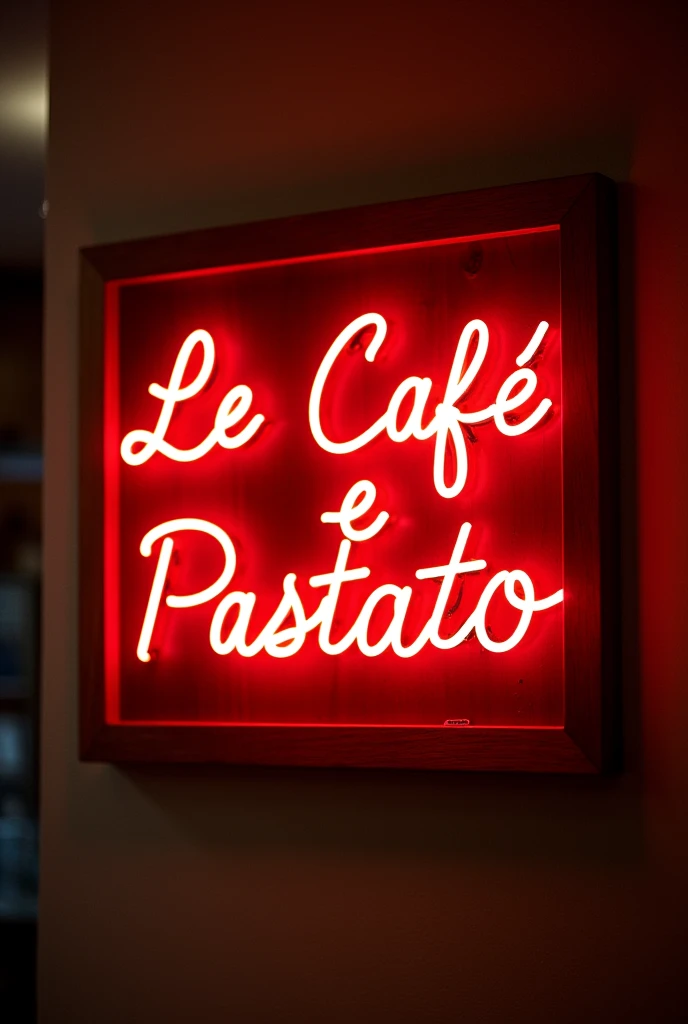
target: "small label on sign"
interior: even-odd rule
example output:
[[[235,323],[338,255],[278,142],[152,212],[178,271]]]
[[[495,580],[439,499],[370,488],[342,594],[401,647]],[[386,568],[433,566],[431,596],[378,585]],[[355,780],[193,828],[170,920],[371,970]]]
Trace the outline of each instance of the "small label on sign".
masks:
[[[453,727],[470,726],[470,720],[465,718],[459,718],[457,719],[447,719],[444,723],[444,727]]]

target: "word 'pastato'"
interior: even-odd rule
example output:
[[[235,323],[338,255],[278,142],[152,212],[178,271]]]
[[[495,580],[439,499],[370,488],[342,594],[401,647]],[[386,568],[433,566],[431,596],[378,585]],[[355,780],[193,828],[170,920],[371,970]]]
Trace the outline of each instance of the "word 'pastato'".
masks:
[[[274,659],[294,656],[303,646],[310,632],[317,631],[319,648],[328,655],[339,655],[355,644],[364,655],[374,658],[390,648],[400,658],[409,658],[420,652],[427,644],[446,651],[457,647],[473,633],[485,649],[497,653],[513,649],[524,637],[534,613],[551,607],[563,601],[563,589],[537,600],[532,579],[521,569],[499,571],[486,583],[476,607],[453,636],[444,639],[439,633],[456,577],[485,570],[487,563],[481,559],[463,559],[472,524],[461,524],[448,564],[416,570],[415,578],[441,580],[433,612],[415,640],[405,644],[402,634],[414,588],[383,583],[370,593],[350,630],[336,643],[330,638],[341,590],[345,583],[370,577],[369,567],[348,568],[348,559],[353,543],[367,542],[382,529],[389,515],[381,511],[369,527],[359,530],[353,523],[371,509],[377,492],[371,481],[359,481],[348,491],[339,511],[322,513],[322,522],[339,524],[343,535],[332,571],[309,577],[310,588],[328,588],[314,614],[307,616],[297,586],[297,574],[288,572],[283,581],[283,596],[275,612],[253,640],[247,639],[257,598],[255,592],[234,590],[224,594],[212,613],[209,630],[209,644],[219,656],[235,652],[248,659],[263,651]],[[149,557],[157,540],[162,541],[137,650],[138,659],[146,662],[151,660],[150,647],[162,600],[168,607],[180,609],[208,603],[225,592],[232,580],[237,563],[235,546],[225,530],[205,520],[188,518],[165,522],[145,534],[140,546],[141,555]],[[169,591],[169,571],[174,547],[173,534],[197,531],[208,534],[218,542],[225,556],[222,572],[206,589],[182,596]],[[519,622],[510,637],[497,641],[487,633],[486,616],[490,603],[500,589],[509,605],[520,613]],[[393,609],[390,623],[381,638],[371,644],[368,633],[373,612],[385,598],[392,598]]]

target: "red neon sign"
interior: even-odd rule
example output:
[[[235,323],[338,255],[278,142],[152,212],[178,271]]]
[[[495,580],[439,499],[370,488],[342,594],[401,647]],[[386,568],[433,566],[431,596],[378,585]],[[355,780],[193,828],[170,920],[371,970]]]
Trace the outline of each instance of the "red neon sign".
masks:
[[[562,229],[552,226],[448,237],[266,260],[232,260],[199,270],[114,275],[106,286],[103,352],[102,712],[106,734],[139,737],[205,730],[208,737],[287,728],[309,741],[322,728],[337,730],[446,730],[453,721],[470,731],[564,730],[566,716],[567,606],[580,600],[565,568],[563,425],[575,421],[566,399],[566,322],[562,323]],[[483,264],[476,274],[469,258],[478,248]],[[275,760],[231,753],[218,759]],[[302,760],[297,753],[276,758],[287,763]],[[336,757],[318,755],[319,763],[338,763]]]

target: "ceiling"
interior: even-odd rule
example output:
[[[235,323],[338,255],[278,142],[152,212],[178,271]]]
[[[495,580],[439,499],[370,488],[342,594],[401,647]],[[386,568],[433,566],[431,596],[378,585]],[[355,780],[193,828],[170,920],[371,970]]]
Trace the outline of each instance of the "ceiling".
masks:
[[[44,179],[47,97],[47,0],[0,0],[0,267],[40,266],[42,261]]]

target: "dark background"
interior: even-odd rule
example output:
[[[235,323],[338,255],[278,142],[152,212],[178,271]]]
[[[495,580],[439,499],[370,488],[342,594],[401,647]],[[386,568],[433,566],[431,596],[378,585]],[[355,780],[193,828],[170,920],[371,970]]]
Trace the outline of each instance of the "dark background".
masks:
[[[36,850],[40,569],[41,565],[42,305],[42,265],[47,43],[46,0],[26,0],[20,4],[6,0],[0,4],[0,1019],[8,1024],[32,1020],[35,977],[37,854]]]
[[[687,247],[685,22],[681,5],[625,3],[367,3],[139,4],[55,0],[52,16],[47,252],[45,583],[40,1006],[45,1024],[304,1021],[682,1021],[686,1015],[687,681],[685,640],[687,559],[686,530]],[[620,182],[620,274],[623,676],[625,767],[608,779],[299,771],[120,770],[77,762],[76,507],[77,247],[130,237],[594,170]]]

